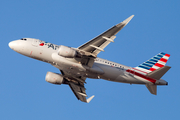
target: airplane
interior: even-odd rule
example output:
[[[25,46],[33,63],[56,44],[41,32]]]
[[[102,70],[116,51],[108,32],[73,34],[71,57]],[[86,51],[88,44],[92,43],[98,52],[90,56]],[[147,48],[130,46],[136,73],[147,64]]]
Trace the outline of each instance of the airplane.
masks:
[[[94,97],[94,95],[87,99],[86,88],[85,90],[84,84],[86,84],[86,78],[97,79],[102,79],[110,81],[123,83],[134,84],[140,84],[145,85],[151,94],[157,95],[157,85],[168,85],[168,82],[160,78],[172,67],[168,66],[165,66],[170,56],[169,54],[162,52],[156,55],[150,59],[141,64],[136,67],[131,67],[103,59],[97,57],[98,54],[105,49],[105,48],[109,43],[114,42],[115,36],[122,28],[128,24],[130,20],[135,16],[131,14],[131,16],[122,22],[114,26],[98,36],[77,48],[70,47],[62,45],[57,45],[37,39],[31,38],[24,38],[17,40],[9,42],[9,47],[13,50],[21,54],[31,58],[39,60],[44,62],[49,63],[60,70],[61,74],[59,73],[47,72],[45,79],[47,82],[58,85],[65,84],[69,86],[77,98],[79,100],[83,102],[89,103]]]

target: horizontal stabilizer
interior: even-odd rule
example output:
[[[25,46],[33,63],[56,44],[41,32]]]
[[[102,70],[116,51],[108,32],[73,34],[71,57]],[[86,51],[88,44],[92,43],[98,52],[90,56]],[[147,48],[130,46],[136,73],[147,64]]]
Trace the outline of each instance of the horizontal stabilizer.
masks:
[[[172,67],[169,66],[166,66],[162,67],[154,71],[152,71],[152,72],[147,74],[148,77],[158,80]]]
[[[147,89],[149,90],[151,94],[157,95],[157,85],[151,84],[146,84]]]

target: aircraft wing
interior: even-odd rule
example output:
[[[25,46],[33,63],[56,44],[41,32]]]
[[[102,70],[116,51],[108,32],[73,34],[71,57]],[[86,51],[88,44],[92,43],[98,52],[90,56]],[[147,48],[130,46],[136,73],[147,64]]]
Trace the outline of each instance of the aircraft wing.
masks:
[[[87,99],[85,98],[87,97],[86,92],[86,88],[84,87],[84,83],[87,83],[85,82],[86,78],[84,77],[78,76],[74,76],[70,74],[68,74],[68,73],[61,70],[60,70],[62,74],[67,81],[67,83],[73,92],[74,94],[77,98],[77,99],[82,101],[83,102],[89,103],[94,97],[94,95]]]
[[[110,42],[114,42],[114,40],[116,37],[115,35],[125,26],[129,23],[129,22],[134,16],[135,15],[131,15],[131,16],[122,22],[114,26],[108,30],[98,36],[86,43],[79,47],[77,48],[86,52],[92,53],[91,54],[96,57],[99,52],[104,51],[104,49]]]
[[[84,86],[84,84],[77,82],[79,83],[69,82],[69,85],[71,89],[77,98],[77,99],[82,101],[83,102],[89,103],[92,99],[93,99],[94,95],[87,99],[85,98],[87,97],[86,93],[85,89],[86,90]]]

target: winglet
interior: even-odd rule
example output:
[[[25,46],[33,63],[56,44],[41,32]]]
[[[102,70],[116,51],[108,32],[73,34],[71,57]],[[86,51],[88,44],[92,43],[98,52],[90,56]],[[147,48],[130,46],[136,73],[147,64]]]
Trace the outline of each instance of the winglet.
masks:
[[[89,103],[94,97],[94,95],[92,96],[87,99],[87,103]]]
[[[131,16],[122,22],[116,25],[118,27],[122,24],[123,24],[127,25],[134,16],[135,15],[131,15]]]

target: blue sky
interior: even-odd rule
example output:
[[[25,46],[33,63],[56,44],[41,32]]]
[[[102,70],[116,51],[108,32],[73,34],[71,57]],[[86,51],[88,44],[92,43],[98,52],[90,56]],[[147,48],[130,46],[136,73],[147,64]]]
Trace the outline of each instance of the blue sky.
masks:
[[[180,24],[180,2],[177,0],[172,1],[166,0],[155,1],[133,0],[128,0],[124,1],[116,0],[107,1],[101,0],[96,0],[87,1],[81,0],[77,1],[61,0],[30,0],[10,0],[6,1],[0,1],[0,36],[1,46],[0,73],[1,77],[0,84],[0,120],[47,120],[51,119],[56,120],[62,119],[66,120],[77,119],[87,119],[85,120],[100,119],[106,120],[113,119],[118,119],[129,120],[133,119],[154,120],[160,120],[179,119],[180,97],[180,91],[179,87],[180,83],[179,71],[180,49],[180,36],[179,32]],[[149,59],[160,52],[165,52],[171,55],[167,65],[172,66],[171,70],[162,78],[169,82],[169,86],[162,86],[158,87],[158,96],[151,95],[144,85],[133,85],[111,82],[103,80],[87,79],[86,90],[88,96],[95,95],[95,98],[88,104],[78,101],[68,86],[64,85],[59,86],[50,84],[45,81],[45,76],[47,71],[55,72],[59,72],[59,70],[48,64],[26,57],[15,52],[8,47],[8,42],[25,37],[36,38],[59,45],[65,45],[73,47],[78,47],[93,38],[115,25],[133,14],[135,15],[128,25],[118,33],[114,43],[105,48],[105,52],[101,52],[98,57],[100,57],[123,64],[134,67]]]

